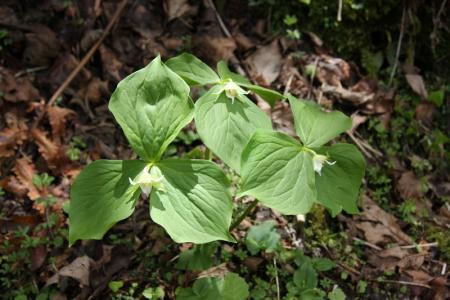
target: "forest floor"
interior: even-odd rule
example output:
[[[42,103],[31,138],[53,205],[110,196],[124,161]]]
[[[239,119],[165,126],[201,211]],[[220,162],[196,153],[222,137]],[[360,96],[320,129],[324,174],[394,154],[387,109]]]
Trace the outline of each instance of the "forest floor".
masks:
[[[266,18],[252,17],[248,8],[223,20],[211,2],[159,1],[43,1],[39,5],[26,1],[5,1],[0,6],[0,281],[1,298],[10,299],[174,299],[178,290],[189,288],[198,277],[222,276],[228,272],[238,273],[248,283],[251,299],[346,299],[382,299],[449,299],[450,254],[449,101],[449,86],[435,85],[432,89],[416,70],[398,67],[393,83],[389,85],[369,76],[350,58],[341,58],[320,39],[320,33],[302,32],[301,37],[269,32]],[[68,202],[71,183],[84,166],[97,159],[129,159],[135,157],[120,128],[107,108],[110,96],[121,79],[144,66],[159,53],[164,60],[183,52],[191,52],[213,66],[222,59],[257,84],[306,99],[313,99],[327,109],[339,109],[352,117],[353,127],[341,140],[356,144],[368,162],[360,200],[360,214],[350,215],[343,213],[334,218],[323,208],[315,207],[305,218],[283,215],[258,205],[232,234],[244,240],[251,227],[253,233],[267,238],[269,251],[251,251],[246,243],[212,243],[202,246],[174,243],[161,228],[149,219],[147,202],[141,199],[133,216],[115,226],[99,241],[82,241],[68,247],[68,219],[64,209]],[[187,126],[169,148],[168,156],[203,158],[206,152],[193,126]],[[293,122],[288,103],[280,101],[272,108],[252,94],[252,99],[272,117],[275,129],[293,134]],[[244,198],[235,200],[236,215],[244,210],[249,200]],[[308,295],[300,293],[306,286],[317,291]],[[313,261],[312,268],[301,268],[305,261]],[[270,226],[260,226],[267,220],[276,221]],[[228,170],[228,176],[236,181],[237,175]]]

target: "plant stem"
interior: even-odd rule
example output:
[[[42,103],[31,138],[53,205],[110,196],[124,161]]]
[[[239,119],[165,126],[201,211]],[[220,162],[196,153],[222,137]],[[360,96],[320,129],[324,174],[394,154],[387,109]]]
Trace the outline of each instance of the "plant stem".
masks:
[[[205,153],[205,158],[208,160],[212,161],[212,157],[213,157],[211,150],[209,148],[205,147],[206,148]]]
[[[256,206],[258,202],[259,201],[255,199],[246,209],[232,224],[230,228],[230,232],[231,231],[237,227],[245,218]]]

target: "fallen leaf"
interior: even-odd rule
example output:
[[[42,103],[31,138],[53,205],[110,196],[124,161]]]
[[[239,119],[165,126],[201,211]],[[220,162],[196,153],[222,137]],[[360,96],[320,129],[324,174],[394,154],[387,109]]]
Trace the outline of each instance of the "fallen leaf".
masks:
[[[26,77],[22,77],[16,78],[11,72],[4,68],[0,67],[0,90],[3,95],[3,99],[9,102],[24,102],[31,101],[39,99],[39,93],[37,89],[33,86],[30,80]]]
[[[121,80],[122,78],[120,74],[120,70],[121,70],[123,66],[122,62],[118,60],[116,54],[111,50],[103,45],[99,49],[102,62],[103,70],[104,74],[111,79],[117,82]]]
[[[208,62],[215,65],[218,61],[223,60],[227,61],[234,55],[233,51],[237,48],[235,41],[231,38],[219,37],[208,35],[201,35],[195,36],[192,39],[193,48],[195,49],[198,56],[204,58]]]
[[[61,46],[59,41],[55,34],[52,30],[45,26],[41,25],[33,25],[32,32],[26,34],[26,47],[24,53],[24,61],[28,64],[34,66],[44,66],[49,64],[53,59],[57,57],[60,51]]]
[[[47,256],[47,249],[45,245],[40,245],[38,246],[32,250],[30,258],[31,260],[31,270],[34,271],[39,270],[37,269],[41,268],[45,261]]]
[[[246,58],[245,63],[248,65],[251,78],[259,84],[263,86],[270,86],[270,84],[276,80],[280,73],[281,68],[282,64],[282,58],[279,45],[278,44],[278,40],[274,40],[273,42],[256,50],[253,54]]]
[[[412,278],[412,282],[416,283],[427,284],[434,278],[427,273],[423,271],[417,270],[408,270],[403,273],[405,273],[410,277]]]
[[[46,285],[51,285],[57,283],[61,277],[68,277],[72,278],[76,280],[83,286],[89,286],[89,281],[90,277],[91,265],[95,262],[89,257],[85,255],[84,256],[78,257],[74,260],[68,265],[64,267],[60,270],[57,273],[47,280]]]
[[[14,154],[17,146],[23,143],[27,139],[28,135],[28,129],[24,119],[18,116],[16,112],[9,112],[4,115],[7,127],[0,131],[0,157],[8,157]]]
[[[253,42],[246,36],[243,34],[239,32],[234,35],[234,38],[239,49],[243,51],[246,51],[254,47],[255,46]]]
[[[410,245],[413,241],[401,228],[398,223],[398,220],[392,215],[383,210],[373,201],[368,196],[363,196],[362,214],[353,217],[356,227],[364,233],[364,236],[367,241],[373,244],[387,244],[391,242],[396,242],[401,245]]]
[[[43,131],[35,127],[31,132],[35,142],[38,146],[39,151],[44,158],[48,163],[50,167],[58,171],[62,171],[59,169],[66,164],[69,160],[66,153],[66,147],[62,146],[54,141],[48,138],[46,132]]]
[[[77,114],[73,110],[56,106],[52,106],[47,109],[47,112],[50,124],[52,128],[53,139],[57,141],[60,144],[65,133],[65,129],[66,123],[69,117],[75,116]]]
[[[341,87],[343,82],[347,82],[350,78],[351,72],[351,67],[347,62],[340,58],[333,57],[326,55],[317,56],[312,54],[307,60],[308,64],[315,67],[315,77],[322,83],[334,87]],[[361,92],[361,94],[366,94],[365,92]]]
[[[17,160],[15,165],[13,169],[12,169],[18,180],[23,187],[27,189],[28,193],[27,194],[30,199],[35,200],[41,196],[40,193],[33,183],[33,178],[37,173],[36,169],[33,163],[29,162],[28,158],[24,157]]]
[[[432,124],[434,113],[435,115],[436,110],[436,106],[432,102],[428,101],[422,101],[416,108],[415,113],[416,119],[426,125],[430,126]]]
[[[56,90],[67,78],[72,71],[78,66],[80,62],[69,52],[65,52],[58,57],[53,64],[48,76],[43,80],[54,89]],[[92,77],[91,73],[84,67],[72,81],[72,86],[76,86],[86,82]]]
[[[450,292],[448,286],[448,280],[444,276],[440,276],[435,278],[430,282],[431,287],[432,285],[432,290],[433,294],[430,298],[430,299],[437,300],[442,300],[449,299],[450,295]]]
[[[165,11],[168,18],[168,21],[178,18],[182,16],[187,12],[189,11],[190,7],[187,0],[164,0],[163,3],[164,11]]]
[[[405,200],[422,198],[423,197],[423,193],[420,181],[418,180],[413,171],[405,171],[401,176],[399,180],[397,181],[396,186],[397,190],[399,193],[401,198]]]
[[[423,99],[427,99],[428,95],[422,76],[418,74],[412,73],[407,73],[405,76],[408,83],[414,92],[418,94]]]

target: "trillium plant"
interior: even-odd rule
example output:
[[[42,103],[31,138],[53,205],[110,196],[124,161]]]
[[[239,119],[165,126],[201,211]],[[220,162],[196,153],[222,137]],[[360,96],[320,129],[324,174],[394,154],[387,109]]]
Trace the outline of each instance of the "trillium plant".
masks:
[[[248,196],[256,199],[250,208],[258,202],[286,215],[306,214],[315,202],[324,205],[334,216],[343,210],[349,213],[357,213],[358,194],[365,168],[364,158],[354,145],[340,143],[326,144],[351,127],[351,119],[340,112],[325,112],[315,103],[297,99],[290,95],[284,96],[277,92],[251,84],[246,78],[230,71],[225,62],[219,62],[216,72],[191,54],[182,54],[163,63],[160,57],[155,58],[148,66],[130,75],[119,83],[109,102],[109,108],[139,159],[133,160],[97,160],[86,167],[76,179],[71,188],[69,242],[73,244],[80,239],[100,239],[116,223],[132,215],[139,198],[149,202],[151,220],[163,227],[174,241],[180,243],[189,242],[201,244],[217,240],[235,242],[229,231],[245,217],[245,213],[232,222],[233,208],[231,183],[222,169],[211,160],[166,158],[165,152],[184,127],[193,120],[203,144],[240,177],[236,197]],[[247,97],[252,93],[258,95],[272,105],[279,100],[289,100],[295,123],[296,138],[273,130],[271,118]],[[203,86],[209,89],[194,103],[190,96],[190,86]]]

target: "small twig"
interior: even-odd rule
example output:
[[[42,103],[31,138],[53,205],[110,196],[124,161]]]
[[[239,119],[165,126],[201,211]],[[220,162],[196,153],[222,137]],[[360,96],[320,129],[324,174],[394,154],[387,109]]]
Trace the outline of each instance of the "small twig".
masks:
[[[275,279],[277,291],[277,300],[280,300],[280,288],[278,274],[278,270],[275,256],[273,259],[273,262],[275,270]]]
[[[48,68],[48,66],[40,66],[38,67],[30,68],[23,70],[19,71],[13,75],[15,76],[13,77],[17,78],[22,76],[26,74],[32,73],[44,70]]]
[[[434,247],[438,246],[438,242],[431,242],[433,243],[418,244],[412,245],[402,246],[399,248],[406,249],[420,248],[425,247]]]
[[[441,15],[444,11],[445,7],[447,3],[447,0],[443,0],[441,4],[440,8],[436,16],[436,17],[433,18],[433,29],[431,35],[430,33],[430,37],[432,44],[433,51],[439,41],[438,36],[439,24],[441,16]]]
[[[383,249],[375,245],[364,240],[360,239],[356,237],[354,237],[353,240],[363,244],[372,248],[379,251],[383,250]]]
[[[258,200],[255,199],[246,209],[233,223],[230,227],[230,231],[231,231],[237,227],[245,218],[256,206],[258,204]]]
[[[311,94],[313,87],[313,83],[315,76],[318,65],[319,60],[319,56],[318,58],[317,56],[314,62],[314,67],[310,77],[310,85],[308,91],[307,99],[310,99]]]
[[[429,285],[420,283],[405,281],[390,280],[378,279],[368,279],[373,282],[386,283],[390,283],[397,284],[414,286],[423,287],[428,289],[432,289],[433,288]]]
[[[360,274],[362,273],[357,270],[349,266],[348,266],[341,262],[338,262],[338,266],[339,266],[345,270],[358,276],[362,275]]]
[[[108,24],[106,28],[99,39],[86,54],[78,65],[70,74],[63,83],[54,93],[47,104],[47,107],[51,107],[56,101],[67,87],[69,86],[72,81],[79,73],[91,58],[93,55],[103,42],[106,37],[110,32],[114,25],[121,15],[122,12],[128,3],[128,0],[122,0],[118,6],[112,18]]]
[[[369,153],[364,146],[360,143],[359,139],[356,138],[351,132],[347,132],[348,135],[358,147],[364,154],[367,158],[373,158],[372,154]]]
[[[391,72],[390,77],[388,84],[388,87],[390,87],[392,83],[393,79],[395,75],[398,64],[401,48],[405,27],[406,11],[405,5],[403,2],[403,7],[401,23],[399,38],[397,46],[395,59],[393,68]]]
[[[223,21],[223,20],[217,10],[212,0],[208,0],[208,2],[211,8],[212,8],[216,15],[216,17],[222,30],[227,37],[232,37],[231,33],[230,32]]]
[[[342,21],[342,10],[343,2],[342,0],[338,0],[338,8],[337,17],[337,21],[340,22]]]

